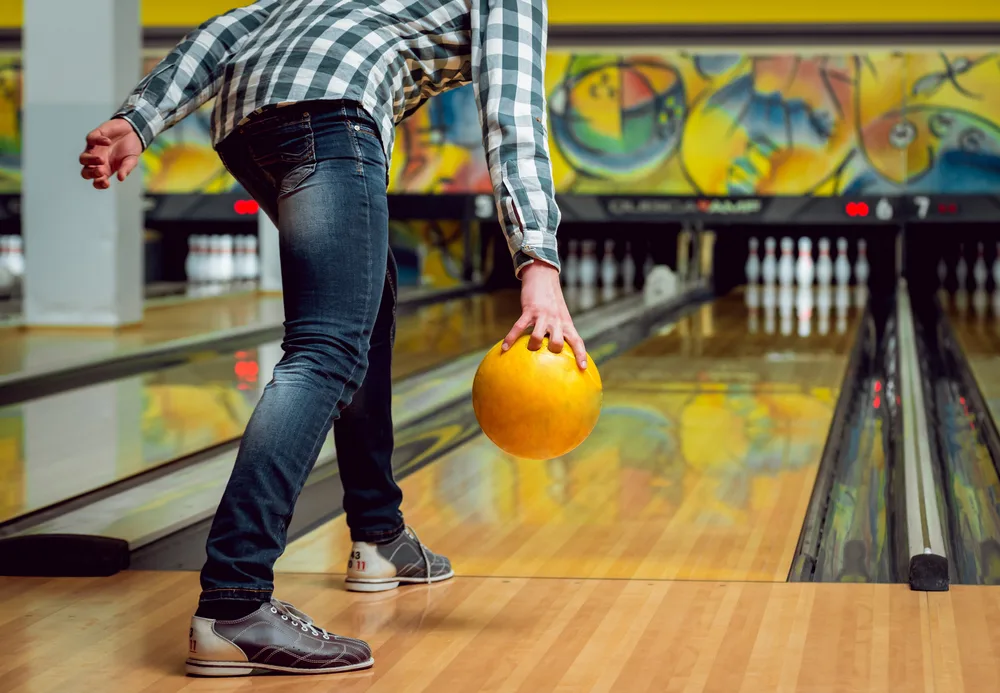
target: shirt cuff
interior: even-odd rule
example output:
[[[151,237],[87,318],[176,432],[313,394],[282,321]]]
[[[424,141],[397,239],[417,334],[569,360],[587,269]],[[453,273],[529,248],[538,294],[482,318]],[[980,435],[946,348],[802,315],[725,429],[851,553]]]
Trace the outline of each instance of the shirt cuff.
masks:
[[[112,117],[123,119],[130,123],[141,141],[144,151],[163,128],[163,118],[151,104],[145,101],[140,100],[133,104],[126,105]]]
[[[515,273],[515,276],[520,279],[522,270],[529,265],[537,261],[543,262],[555,268],[556,270],[561,272],[561,264],[558,256],[558,252],[545,247],[536,247],[525,244],[519,250],[515,252],[513,257]]]

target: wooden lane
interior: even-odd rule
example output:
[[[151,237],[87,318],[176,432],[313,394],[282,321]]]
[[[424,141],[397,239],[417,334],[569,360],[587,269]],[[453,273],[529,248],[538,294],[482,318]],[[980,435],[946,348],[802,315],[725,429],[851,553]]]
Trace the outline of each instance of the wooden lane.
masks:
[[[281,355],[278,343],[250,347],[234,354],[192,360],[184,365],[67,392],[0,409],[0,522],[240,437],[271,369]],[[503,336],[519,315],[519,297],[517,291],[504,291],[461,298],[422,307],[399,317],[393,367],[394,378],[399,380],[480,348],[487,348]]]
[[[970,367],[995,422],[1000,420],[1000,347],[1000,315],[997,311],[1000,307],[1000,293],[994,297],[979,296],[972,300],[954,296],[943,297],[943,302],[956,337],[966,356]],[[969,307],[969,302],[974,302],[979,310]],[[993,307],[983,305],[988,300]]]
[[[745,312],[738,295],[690,317],[668,331],[604,366],[605,406],[600,423],[588,441],[567,456],[544,463],[521,460],[500,453],[488,440],[480,437],[402,480],[405,516],[430,546],[449,555],[461,575],[490,576],[784,581],[793,555],[855,329],[851,327],[841,335],[774,339],[771,351],[760,346],[769,337],[745,335]],[[277,567],[288,572],[342,572],[350,544],[342,516],[293,542]]]
[[[216,681],[183,677],[188,625],[198,590],[196,574],[127,572],[108,579],[0,580],[0,689],[6,693],[61,693],[65,691],[153,691],[160,693],[226,691],[405,691],[520,692],[576,691],[725,693],[858,691],[963,693],[996,690],[1000,682],[1000,589],[968,586],[934,594],[914,592],[904,585],[872,585],[586,580],[506,578],[463,578],[430,587],[419,586],[381,595],[351,595],[325,575],[281,575],[278,593],[334,631],[367,639],[373,646],[376,666],[367,672],[317,677],[259,677]]]

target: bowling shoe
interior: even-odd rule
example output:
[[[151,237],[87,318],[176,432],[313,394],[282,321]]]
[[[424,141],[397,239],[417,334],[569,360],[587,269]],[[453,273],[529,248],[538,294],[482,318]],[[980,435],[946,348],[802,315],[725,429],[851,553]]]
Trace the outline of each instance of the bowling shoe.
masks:
[[[446,580],[454,576],[454,572],[448,559],[427,549],[410,528],[406,527],[396,539],[383,545],[363,542],[354,542],[347,568],[346,586],[348,590],[360,592],[379,592],[394,589],[403,584],[428,584]]]
[[[218,620],[194,617],[191,624],[186,670],[189,675],[211,677],[225,677],[272,673],[303,674],[320,674],[350,671],[369,668],[375,663],[369,645],[362,641],[332,634],[315,625],[309,617],[285,602],[273,600],[249,615],[236,620]]]

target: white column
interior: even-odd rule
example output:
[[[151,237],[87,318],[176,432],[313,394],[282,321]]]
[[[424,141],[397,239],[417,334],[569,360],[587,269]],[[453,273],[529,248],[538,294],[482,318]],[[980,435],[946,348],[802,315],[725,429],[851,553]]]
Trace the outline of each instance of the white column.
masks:
[[[258,228],[259,238],[260,276],[260,290],[266,292],[282,292],[282,286],[278,230],[267,215],[262,212],[258,214],[259,224]]]
[[[111,190],[97,191],[79,176],[78,157],[84,147],[86,134],[111,116],[140,78],[141,42],[139,0],[24,0],[23,58],[25,66],[22,207],[22,227],[25,238],[25,318],[27,325],[92,326],[114,327],[141,321],[143,301],[143,223],[140,170],[136,170],[123,185],[113,180]]]

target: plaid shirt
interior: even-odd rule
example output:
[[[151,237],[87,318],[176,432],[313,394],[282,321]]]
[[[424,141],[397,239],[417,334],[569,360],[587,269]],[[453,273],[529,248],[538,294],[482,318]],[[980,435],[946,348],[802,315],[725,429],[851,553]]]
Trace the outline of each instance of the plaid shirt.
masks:
[[[117,115],[131,123],[145,144],[215,96],[212,141],[216,145],[247,117],[266,106],[311,100],[344,99],[359,102],[379,125],[387,161],[391,160],[395,125],[435,94],[470,83],[474,86],[497,209],[517,271],[536,258],[559,267],[556,236],[560,215],[555,199],[547,135],[543,76],[547,26],[546,0],[261,0],[209,20],[191,33],[141,81]]]

